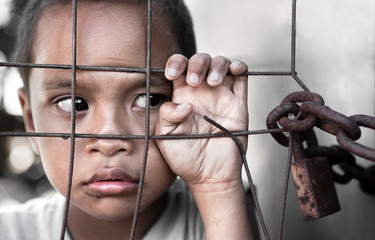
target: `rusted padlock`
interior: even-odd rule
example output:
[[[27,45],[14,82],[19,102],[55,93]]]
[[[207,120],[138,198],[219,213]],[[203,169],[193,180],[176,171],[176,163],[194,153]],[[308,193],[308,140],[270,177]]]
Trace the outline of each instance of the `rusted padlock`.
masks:
[[[340,210],[340,206],[333,180],[330,165],[327,158],[325,157],[305,158],[300,133],[293,132],[293,152],[295,160],[292,164],[291,171],[295,186],[302,214],[304,220],[314,220],[334,213]]]

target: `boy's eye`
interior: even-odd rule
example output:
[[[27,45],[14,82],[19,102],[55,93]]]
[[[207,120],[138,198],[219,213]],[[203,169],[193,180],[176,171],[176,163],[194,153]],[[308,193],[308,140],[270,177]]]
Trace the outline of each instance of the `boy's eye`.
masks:
[[[57,106],[62,110],[66,112],[72,112],[72,105],[71,98],[69,97],[62,99],[57,102]],[[82,98],[78,97],[75,100],[75,108],[77,112],[79,111],[83,111],[88,110],[88,105],[86,101]]]
[[[144,94],[137,96],[136,100],[135,98],[134,106],[140,108],[146,108],[146,95]],[[160,95],[156,94],[152,94],[151,96],[150,94],[150,107],[154,107],[158,106],[161,102],[163,97]]]

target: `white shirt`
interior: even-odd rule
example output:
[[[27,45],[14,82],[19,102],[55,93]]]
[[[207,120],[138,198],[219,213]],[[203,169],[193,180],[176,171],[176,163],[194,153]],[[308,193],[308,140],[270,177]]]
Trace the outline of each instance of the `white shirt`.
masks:
[[[23,204],[7,206],[0,208],[0,240],[46,240],[59,239],[63,220],[65,199],[58,193],[55,192],[44,197],[33,199]],[[166,208],[156,222],[147,233],[143,240],[186,240],[205,239],[205,235],[203,223],[195,203],[187,187],[181,180],[177,180],[168,191],[168,200]],[[67,231],[65,234],[65,240],[71,240]]]

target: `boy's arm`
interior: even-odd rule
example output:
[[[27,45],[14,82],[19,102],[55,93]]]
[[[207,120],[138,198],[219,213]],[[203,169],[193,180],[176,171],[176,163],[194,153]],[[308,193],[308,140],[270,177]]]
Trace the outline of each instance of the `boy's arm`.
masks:
[[[207,239],[256,239],[256,234],[251,224],[255,224],[255,219],[250,219],[247,210],[245,194],[243,189],[242,182],[237,183],[233,182],[233,186],[208,186],[203,190],[197,190],[193,188],[192,192],[197,204],[205,226]]]
[[[189,59],[177,54],[170,57],[166,65],[166,77],[173,82],[173,93],[172,102],[167,102],[161,106],[159,119],[156,130],[156,134],[164,135],[173,134],[203,134],[220,133],[218,129],[202,118],[206,115],[231,131],[240,131],[247,130],[248,126],[247,91],[247,76],[239,76],[247,70],[247,65],[242,62],[232,62],[223,57],[212,58],[207,54],[197,54]],[[252,234],[246,207],[245,194],[241,178],[242,160],[238,148],[231,138],[210,138],[175,140],[162,140],[156,141],[159,148],[173,172],[184,180],[189,187],[197,204],[205,226],[207,239],[252,239]],[[240,140],[245,150],[247,146],[247,137],[241,137]],[[228,71],[232,74],[227,76]]]

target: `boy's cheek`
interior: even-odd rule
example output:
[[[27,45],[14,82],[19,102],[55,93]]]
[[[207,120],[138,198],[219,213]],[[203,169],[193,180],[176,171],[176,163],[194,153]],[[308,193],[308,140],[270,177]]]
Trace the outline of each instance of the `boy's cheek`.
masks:
[[[54,137],[49,138],[41,137],[42,138],[38,138],[36,142],[36,146],[42,158],[43,158],[47,161],[57,161],[61,162],[62,159],[65,159],[65,156],[69,156],[70,148],[70,138],[66,140],[62,138],[58,138]],[[67,161],[69,160],[64,160]]]
[[[132,124],[134,124],[132,127],[133,132],[136,128],[137,129],[137,133],[132,133],[134,134],[141,135],[145,135],[145,127],[146,123],[145,118],[145,113],[141,113],[143,114],[137,114],[134,116],[135,122]],[[155,134],[156,124],[157,121],[159,116],[159,107],[158,109],[154,109],[150,111],[150,115],[149,128],[150,135],[154,135]]]
[[[50,181],[57,189],[59,185],[66,185],[67,176],[68,176],[67,170],[69,165],[70,157],[70,140],[65,140],[57,138],[39,138],[36,142],[39,150],[39,154],[43,163],[43,167],[46,174]]]

